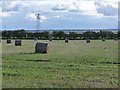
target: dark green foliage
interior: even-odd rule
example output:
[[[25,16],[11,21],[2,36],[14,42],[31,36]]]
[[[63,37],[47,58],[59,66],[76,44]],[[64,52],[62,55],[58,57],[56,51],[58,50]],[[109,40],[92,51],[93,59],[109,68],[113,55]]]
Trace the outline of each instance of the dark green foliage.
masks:
[[[52,35],[54,38],[55,39],[61,39],[59,40],[64,39],[65,34],[64,31],[54,31],[52,34]]]
[[[102,30],[98,32],[92,31],[88,31],[81,33],[72,31],[72,33],[70,30],[69,34],[67,34],[65,34],[65,31],[53,31],[51,35],[52,37],[53,35],[53,39],[56,40],[64,40],[64,36],[65,38],[66,36],[67,35],[67,38],[68,36],[70,40],[80,40],[88,38],[94,40],[104,38],[109,39],[120,38],[119,35],[120,37],[120,31],[117,32],[119,33],[115,33],[111,31],[102,31]],[[2,31],[2,38],[5,39],[10,39],[10,38],[14,39],[18,38],[16,39],[31,39],[38,38],[36,39],[46,40],[50,39],[49,37],[50,33],[48,31],[40,32],[31,32],[25,31],[23,28],[22,30],[8,31]]]

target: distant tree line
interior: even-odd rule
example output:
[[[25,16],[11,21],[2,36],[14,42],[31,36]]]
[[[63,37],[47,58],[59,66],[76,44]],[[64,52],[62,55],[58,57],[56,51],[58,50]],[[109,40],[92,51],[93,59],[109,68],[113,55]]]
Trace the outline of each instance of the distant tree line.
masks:
[[[103,38],[108,39],[113,39],[117,38],[120,39],[120,31],[119,31],[116,33],[115,33],[111,31],[101,31],[97,32],[93,31],[88,31],[81,33],[73,32],[69,32],[69,34],[68,34],[63,31],[54,31],[51,33],[47,31],[41,32],[31,32],[24,30],[20,30],[10,31],[4,30],[6,31],[2,31],[2,39],[32,39],[36,38],[38,39],[47,40],[51,38],[54,40],[62,40],[66,38],[67,37],[71,40],[83,40],[88,38],[91,39],[97,39],[95,40]]]

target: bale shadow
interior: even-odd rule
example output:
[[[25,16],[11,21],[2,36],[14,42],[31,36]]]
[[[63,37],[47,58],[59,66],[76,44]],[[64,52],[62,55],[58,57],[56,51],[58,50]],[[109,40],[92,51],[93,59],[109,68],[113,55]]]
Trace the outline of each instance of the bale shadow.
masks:
[[[39,53],[32,52],[28,53],[15,53],[18,55],[22,55],[33,54],[47,54],[45,53]]]
[[[50,60],[25,60],[27,61],[38,62],[50,62]]]
[[[25,53],[19,52],[21,53],[12,53],[9,55],[22,55],[33,54],[37,54],[33,52],[29,53]]]
[[[15,73],[2,73],[3,76],[12,76],[10,77],[19,76],[23,76],[23,75]]]
[[[120,65],[120,63],[118,62],[100,62],[100,64],[115,64]]]
[[[30,52],[32,53],[17,53],[21,55],[32,54],[37,54],[34,52]]]

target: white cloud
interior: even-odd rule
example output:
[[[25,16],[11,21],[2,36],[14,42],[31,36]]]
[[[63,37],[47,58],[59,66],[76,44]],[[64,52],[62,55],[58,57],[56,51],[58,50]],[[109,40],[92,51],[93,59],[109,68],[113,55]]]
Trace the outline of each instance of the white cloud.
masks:
[[[58,15],[56,16],[53,17],[59,18],[62,17]]]
[[[36,15],[34,13],[30,13],[26,15],[26,19],[33,20],[37,19],[36,18]]]
[[[97,1],[96,5],[99,6],[97,8],[97,12],[103,14],[105,16],[116,16],[118,14],[118,10],[117,12],[118,8],[113,5],[108,3],[105,3],[101,2],[103,3],[99,2],[99,4]]]
[[[44,22],[47,18],[44,16],[40,16],[40,22]]]
[[[78,12],[82,14],[91,15],[99,17],[110,16],[117,16],[117,11],[118,7],[117,6],[117,1],[119,0],[112,1],[114,0],[98,0],[100,1],[96,0],[59,0],[61,1],[57,0],[52,0],[54,1],[49,0],[45,0],[25,1],[20,0],[16,1],[12,0],[14,1],[11,1],[3,2],[3,11],[8,12],[14,12],[12,11],[18,12],[22,12],[28,15],[29,14],[33,12],[34,13],[39,13],[44,14],[44,12],[50,12],[48,13],[59,12],[57,13],[62,12]],[[28,17],[32,17],[34,18],[35,16],[31,14],[32,15]]]
[[[11,14],[4,12],[0,12],[0,17],[6,17],[11,16]]]
[[[26,15],[26,19],[31,20],[36,20],[37,19],[36,16],[38,16],[34,13],[30,13]],[[46,17],[41,15],[40,16],[40,22],[44,22],[46,19]]]
[[[44,16],[40,16],[41,21],[42,20],[46,20],[46,17]]]
[[[99,14],[96,9],[98,7],[96,6],[94,1],[80,1],[79,4],[76,4],[78,8],[81,12],[82,14],[93,15],[98,16]]]
[[[19,8],[17,4],[19,4],[14,1],[9,2],[11,1],[4,1],[2,4],[2,10],[6,12],[14,11],[18,11]]]

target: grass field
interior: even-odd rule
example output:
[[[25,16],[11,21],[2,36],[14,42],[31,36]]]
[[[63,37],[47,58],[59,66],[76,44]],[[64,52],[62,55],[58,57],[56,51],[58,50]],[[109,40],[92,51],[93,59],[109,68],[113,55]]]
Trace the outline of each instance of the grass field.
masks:
[[[49,41],[39,41],[42,42],[48,42],[49,44],[49,52],[46,54],[35,54],[34,51],[35,43],[38,41],[30,40],[24,40],[22,41],[22,45],[21,47],[17,46],[17,48],[14,44],[14,40],[13,39],[12,44],[8,45],[4,39],[2,42],[2,54],[3,84],[3,88],[117,88],[118,86],[118,42],[113,40],[108,40],[104,42],[100,40],[94,40],[89,44],[87,44],[84,40],[76,41],[71,40],[68,44],[61,40],[57,41],[57,40],[51,42]]]

